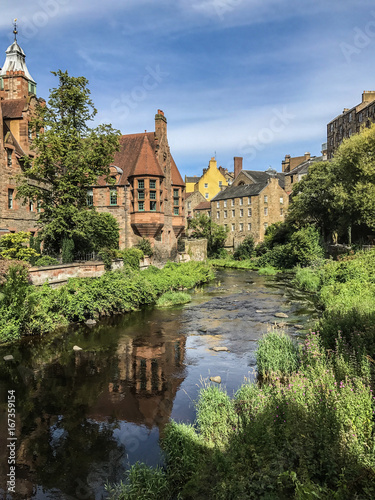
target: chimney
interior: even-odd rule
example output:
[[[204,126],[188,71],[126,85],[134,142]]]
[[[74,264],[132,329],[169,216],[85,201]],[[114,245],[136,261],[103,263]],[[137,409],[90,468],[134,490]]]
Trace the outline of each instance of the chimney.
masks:
[[[305,155],[305,160],[309,160],[311,156],[310,152],[305,152],[304,157]]]
[[[159,140],[160,141],[162,137],[166,136],[167,134],[167,120],[164,115],[164,113],[162,110],[158,109],[157,113],[155,116],[155,132],[156,136]]]
[[[370,102],[374,100],[375,100],[375,91],[364,91],[362,95],[362,103],[366,102]]]
[[[242,170],[243,157],[234,157],[234,178],[236,178]]]

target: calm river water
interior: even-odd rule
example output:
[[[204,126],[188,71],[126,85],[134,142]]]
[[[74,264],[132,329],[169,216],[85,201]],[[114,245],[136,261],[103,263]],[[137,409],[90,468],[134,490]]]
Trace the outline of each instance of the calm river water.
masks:
[[[295,291],[281,277],[264,277],[248,271],[227,270],[217,272],[216,280],[193,293],[192,302],[187,305],[166,309],[151,308],[107,320],[91,329],[85,326],[73,328],[69,333],[29,339],[16,346],[0,349],[0,499],[34,499],[95,500],[105,498],[104,483],[120,480],[128,466],[139,460],[154,466],[163,462],[158,441],[165,425],[171,418],[183,422],[194,422],[195,414],[194,402],[200,389],[211,376],[220,375],[228,394],[233,394],[245,379],[255,379],[255,351],[259,337],[277,322],[287,321],[286,329],[292,335],[302,335],[316,314],[307,297]],[[9,390],[15,390],[16,405],[17,467],[16,472],[17,494],[6,496],[6,487],[8,451],[7,396]],[[289,317],[282,321],[273,315],[278,312],[286,313]],[[229,352],[214,352],[213,347],[228,347]],[[3,355],[14,355],[14,361],[3,362]],[[78,352],[72,351],[75,344],[83,349]]]

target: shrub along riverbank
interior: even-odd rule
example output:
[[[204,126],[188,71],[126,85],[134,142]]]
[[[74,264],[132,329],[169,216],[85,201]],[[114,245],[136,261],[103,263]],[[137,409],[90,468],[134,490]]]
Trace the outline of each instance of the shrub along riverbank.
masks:
[[[130,469],[127,481],[107,488],[111,499],[244,499],[307,499],[311,498],[348,500],[375,498],[375,421],[374,416],[375,300],[375,251],[344,257],[339,262],[318,260],[309,268],[296,268],[295,285],[303,289],[316,292],[323,311],[319,324],[319,331],[313,332],[299,345],[281,332],[271,331],[259,342],[257,354],[258,382],[244,384],[232,399],[221,389],[211,385],[202,389],[198,400],[196,423],[192,426],[172,422],[166,426],[162,444],[165,454],[165,467],[153,469],[138,463]]]
[[[99,278],[80,278],[70,279],[68,284],[52,290],[47,284],[39,288],[29,284],[27,267],[22,261],[0,270],[0,342],[8,342],[16,340],[25,335],[44,334],[74,322],[81,322],[91,318],[95,319],[113,314],[124,313],[137,309],[143,305],[155,304],[158,298],[166,292],[191,288],[214,278],[211,265],[195,262],[183,263],[167,263],[162,270],[152,266],[143,272],[126,265],[122,270],[107,272]]]

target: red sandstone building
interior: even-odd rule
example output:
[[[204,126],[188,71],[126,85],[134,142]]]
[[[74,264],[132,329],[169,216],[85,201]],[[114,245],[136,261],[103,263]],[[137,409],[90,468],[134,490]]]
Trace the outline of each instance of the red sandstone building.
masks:
[[[155,119],[155,132],[127,135],[120,137],[120,150],[116,153],[113,164],[110,168],[113,184],[106,184],[103,178],[87,192],[88,205],[95,206],[97,210],[111,213],[118,221],[120,228],[120,248],[132,247],[142,237],[149,238],[154,248],[155,254],[162,259],[173,258],[177,251],[177,240],[185,229],[185,185],[170,152],[167,136],[167,120],[162,111],[158,110]],[[31,200],[27,205],[16,199],[16,179],[22,168],[22,157],[33,156],[29,123],[38,102],[36,95],[36,84],[26,67],[25,54],[16,39],[17,31],[15,27],[15,40],[6,52],[6,59],[3,67],[0,71],[0,235],[9,232],[26,231],[36,233],[37,208]]]
[[[155,132],[125,135],[120,138],[120,149],[115,155],[113,164],[110,168],[113,184],[107,184],[103,178],[88,193],[88,204],[94,205],[98,211],[105,211],[111,213],[118,220],[120,227],[120,248],[126,248],[134,245],[143,237],[150,239],[154,252],[162,258],[173,258],[177,250],[177,240],[185,230],[185,184],[171,155],[167,137],[167,121],[163,111],[159,110],[155,117]]]

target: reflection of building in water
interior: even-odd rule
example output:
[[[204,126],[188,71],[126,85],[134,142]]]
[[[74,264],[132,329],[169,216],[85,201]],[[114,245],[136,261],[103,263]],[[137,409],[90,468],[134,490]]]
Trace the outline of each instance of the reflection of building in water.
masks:
[[[183,366],[185,347],[185,337],[181,335],[166,338],[159,332],[146,340],[135,340],[125,337],[120,341],[117,351],[118,365],[116,376],[108,385],[108,393],[101,396],[96,409],[100,411],[104,404],[107,409],[105,415],[112,415],[119,419],[145,425],[149,427],[162,426],[169,420],[175,396],[179,386],[184,379]]]

